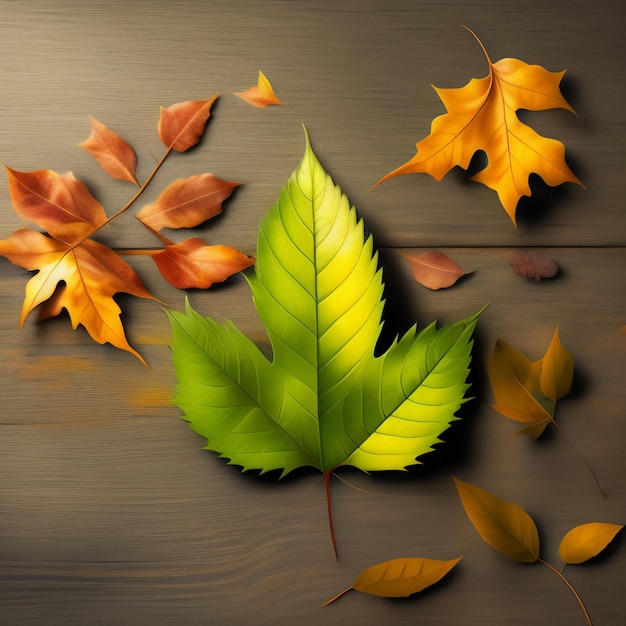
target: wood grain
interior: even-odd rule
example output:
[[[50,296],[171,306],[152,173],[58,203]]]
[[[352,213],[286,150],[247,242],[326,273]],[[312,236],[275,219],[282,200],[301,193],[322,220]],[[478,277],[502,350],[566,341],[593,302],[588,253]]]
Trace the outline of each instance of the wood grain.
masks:
[[[567,6],[531,0],[461,2],[229,0],[164,2],[0,0],[0,159],[14,169],[73,170],[113,212],[134,192],[128,184],[109,181],[77,143],[89,136],[91,114],[130,141],[139,154],[139,177],[146,176],[162,152],[156,133],[159,106],[222,93],[206,138],[197,149],[169,160],[145,196],[148,203],[172,179],[206,171],[243,183],[218,219],[201,230],[206,239],[255,253],[257,225],[302,155],[304,122],[320,160],[358,208],[378,246],[386,284],[386,337],[417,323],[450,323],[489,304],[478,325],[472,383],[474,396],[437,451],[407,473],[369,476],[344,470],[332,483],[340,561],[334,561],[328,535],[323,486],[318,475],[305,470],[283,480],[242,473],[207,451],[171,403],[175,380],[170,358],[168,322],[159,304],[122,297],[129,340],[149,361],[150,371],[129,354],[93,342],[62,318],[17,329],[27,272],[0,260],[0,624],[34,624],[282,624],[583,625],[583,614],[565,585],[545,567],[513,564],[484,544],[465,516],[450,477],[451,472],[524,507],[539,524],[543,558],[558,566],[558,543],[567,530],[586,521],[626,522],[625,332],[623,169],[625,151],[623,2],[573,0]],[[381,175],[408,159],[442,107],[430,85],[455,87],[486,73],[485,58],[461,24],[474,28],[495,59],[510,55],[557,70],[568,68],[565,88],[579,117],[561,110],[532,115],[533,127],[566,143],[568,161],[587,186],[540,191],[541,201],[524,203],[519,229],[514,229],[493,192],[454,173],[438,183],[426,176],[403,176],[370,191]],[[557,418],[565,436],[555,431],[538,441],[513,436],[517,425],[494,412],[485,366],[498,336],[536,360],[544,353],[556,325],[576,364],[574,393],[558,403]],[[362,568],[403,555],[447,559],[462,555],[464,559],[441,584],[409,600],[391,601],[351,593],[325,609],[320,605],[352,582]],[[221,321],[231,319],[255,342],[268,342],[242,276],[207,292],[180,293],[162,282],[146,259],[131,260],[157,298],[180,310],[187,294],[196,309]],[[584,600],[596,626],[625,624],[626,545],[620,536],[604,557],[564,570]],[[415,283],[401,251],[430,249],[441,249],[470,273],[451,289],[432,292]],[[508,263],[513,246],[538,246],[559,263],[559,276],[537,283],[514,275]],[[258,111],[229,94],[253,85],[261,68],[286,105]],[[118,248],[154,245],[128,215],[102,234]],[[1,238],[23,225],[12,211],[5,178],[0,186]],[[607,498],[600,496],[586,463],[592,468]]]

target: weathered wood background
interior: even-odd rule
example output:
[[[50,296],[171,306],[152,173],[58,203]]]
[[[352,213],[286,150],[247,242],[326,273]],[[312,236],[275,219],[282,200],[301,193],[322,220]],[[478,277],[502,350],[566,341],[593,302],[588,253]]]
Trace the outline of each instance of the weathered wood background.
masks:
[[[112,182],[77,144],[89,135],[91,114],[127,139],[139,152],[139,177],[146,177],[162,150],[156,134],[159,107],[222,93],[201,147],[170,159],[146,194],[146,202],[174,178],[208,171],[245,184],[201,236],[255,254],[257,224],[302,156],[304,122],[320,160],[357,207],[380,248],[387,286],[389,321],[400,329],[410,322],[454,321],[490,302],[477,332],[473,381],[475,398],[425,465],[402,475],[340,474],[359,489],[334,480],[334,502],[341,561],[334,562],[328,536],[323,486],[316,474],[305,472],[284,481],[241,473],[208,451],[169,402],[175,380],[170,358],[168,321],[158,304],[122,297],[128,337],[152,365],[148,371],[132,355],[93,342],[64,318],[18,327],[27,272],[0,258],[0,624],[134,624],[414,624],[583,625],[585,617],[567,587],[544,566],[512,563],[484,544],[462,511],[450,473],[524,506],[540,526],[543,557],[558,566],[557,544],[569,528],[588,521],[626,522],[625,304],[625,9],[622,0],[519,1],[303,0],[183,0],[179,1],[0,0],[0,161],[18,170],[49,169],[75,172],[112,213],[133,193],[128,184]],[[560,110],[527,115],[538,132],[565,142],[568,161],[587,186],[537,187],[535,200],[522,202],[516,231],[492,191],[453,172],[439,183],[425,175],[399,177],[370,192],[380,176],[406,161],[443,107],[429,84],[454,88],[487,73],[484,55],[463,24],[477,31],[494,60],[510,55],[554,70],[569,69],[562,87],[579,116]],[[518,426],[493,411],[485,366],[498,335],[536,360],[541,357],[558,322],[562,341],[576,360],[575,392],[559,403],[557,417],[567,438],[554,431],[537,442],[512,436]],[[395,602],[353,592],[326,609],[320,604],[351,583],[361,568],[399,556],[456,557],[465,556],[451,576],[430,591]],[[603,558],[564,570],[585,602],[596,626],[626,624],[626,542],[621,536]],[[218,289],[188,294],[195,308],[220,320],[230,318],[254,340],[267,341],[241,276]],[[399,248],[443,249],[472,274],[448,291],[431,292],[414,282]],[[513,275],[508,263],[510,247],[541,246],[562,267],[558,278],[538,283]],[[230,94],[254,84],[261,68],[287,105],[258,111]],[[155,242],[127,216],[102,234],[117,247],[151,246]],[[145,258],[133,263],[151,290],[171,307],[181,309],[186,295],[165,285]],[[12,210],[3,172],[0,187],[0,238],[23,225]],[[582,457],[591,465],[607,497],[601,498]]]

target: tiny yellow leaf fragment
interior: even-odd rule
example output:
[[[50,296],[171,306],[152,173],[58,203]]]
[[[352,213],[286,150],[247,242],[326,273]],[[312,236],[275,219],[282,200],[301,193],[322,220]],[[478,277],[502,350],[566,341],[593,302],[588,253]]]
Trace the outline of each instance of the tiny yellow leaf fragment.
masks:
[[[580,525],[570,530],[563,538],[559,547],[559,555],[563,562],[569,564],[580,564],[594,557],[607,547],[617,534],[623,527],[623,525],[595,522]]]
[[[233,93],[253,106],[260,108],[264,108],[271,105],[276,105],[283,104],[281,100],[275,95],[272,85],[262,71],[259,71],[258,84],[244,91]]]
[[[509,558],[517,562],[532,563],[539,559],[539,540],[538,531],[532,518],[519,505],[503,500],[481,488],[453,477],[463,506],[468,517],[485,542]]]
[[[348,591],[352,589],[375,596],[391,598],[396,597],[407,597],[423,590],[439,581],[455,567],[462,557],[450,560],[439,560],[417,557],[415,558],[399,558],[380,563],[363,570],[358,576],[353,585],[326,602],[323,606],[327,606]]]

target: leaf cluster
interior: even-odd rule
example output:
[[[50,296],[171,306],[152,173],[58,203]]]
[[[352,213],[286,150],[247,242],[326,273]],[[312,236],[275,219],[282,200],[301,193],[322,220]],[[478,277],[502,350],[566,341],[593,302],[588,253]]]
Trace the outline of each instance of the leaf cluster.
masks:
[[[185,152],[198,143],[205,131],[212,107],[218,96],[204,100],[186,101],[161,109],[158,124],[158,136],[167,149],[144,183],[140,185],[136,176],[137,157],[132,147],[122,138],[92,116],[92,135],[79,145],[94,156],[104,171],[112,177],[136,185],[138,189],[124,207],[109,216],[84,184],[70,173],[60,174],[51,170],[20,172],[7,167],[10,194],[14,209],[20,217],[39,226],[44,232],[28,228],[20,229],[0,243],[0,254],[15,264],[37,273],[27,283],[20,323],[21,327],[30,313],[38,306],[40,319],[58,315],[64,308],[68,311],[73,327],[82,325],[97,343],[108,343],[133,354],[145,363],[143,357],[128,343],[120,316],[121,310],[113,296],[120,292],[154,300],[132,267],[122,258],[121,254],[141,254],[150,256],[163,277],[178,289],[206,288],[253,264],[253,258],[226,245],[209,245],[199,238],[192,237],[176,243],[161,233],[162,229],[193,228],[221,212],[223,203],[240,183],[223,180],[209,172],[174,181],[163,190],[155,202],[144,206],[135,217],[160,240],[161,248],[117,251],[93,238],[101,229],[131,207],[145,190],[158,170],[172,152]]]

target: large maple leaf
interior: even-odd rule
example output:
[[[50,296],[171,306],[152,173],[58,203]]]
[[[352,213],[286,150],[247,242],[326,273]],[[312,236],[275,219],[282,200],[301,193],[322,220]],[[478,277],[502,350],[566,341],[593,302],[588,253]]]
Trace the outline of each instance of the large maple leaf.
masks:
[[[480,150],[485,151],[488,163],[486,167],[473,176],[472,180],[482,183],[497,192],[502,205],[515,225],[517,204],[521,196],[531,196],[529,177],[532,173],[538,174],[551,187],[567,182],[582,184],[565,162],[565,147],[559,141],[541,136],[518,118],[517,111],[521,109],[536,111],[561,108],[574,112],[561,93],[559,86],[565,71],[551,72],[539,65],[531,65],[514,58],[504,58],[493,64],[477,36],[470,30],[481,46],[489,66],[489,75],[480,79],[471,79],[465,87],[448,89],[433,87],[445,106],[447,113],[433,120],[430,135],[416,144],[417,154],[406,163],[383,177],[377,184],[401,174],[414,173],[427,173],[440,181],[455,165],[467,170],[474,154]]]
[[[364,226],[341,191],[323,169],[307,141],[304,157],[259,228],[255,273],[248,278],[257,310],[265,326],[274,352],[271,361],[230,322],[220,324],[197,313],[188,305],[186,313],[170,312],[173,329],[173,355],[178,381],[176,401],[193,428],[208,440],[206,447],[245,469],[280,470],[284,475],[301,466],[311,466],[325,473],[328,493],[330,474],[340,466],[349,465],[365,470],[403,470],[438,443],[464,400],[471,357],[472,337],[477,315],[438,330],[434,322],[419,333],[415,326],[392,344],[383,355],[374,356],[381,328],[383,307],[383,282],[371,236],[364,236]]]

